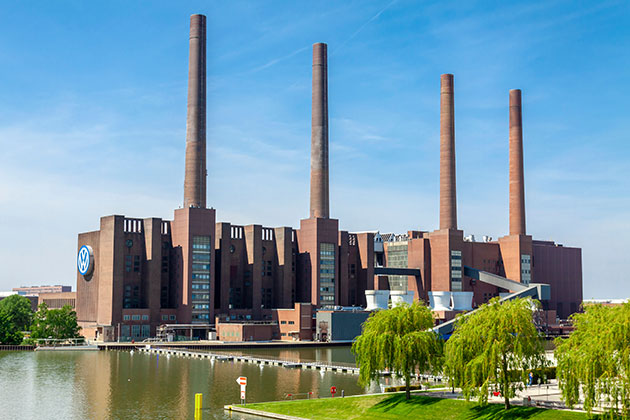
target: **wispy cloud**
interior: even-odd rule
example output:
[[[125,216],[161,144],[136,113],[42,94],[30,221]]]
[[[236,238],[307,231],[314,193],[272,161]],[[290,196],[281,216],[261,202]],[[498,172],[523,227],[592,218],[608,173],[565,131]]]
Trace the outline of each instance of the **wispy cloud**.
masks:
[[[332,56],[342,50],[345,45],[353,39],[367,27],[371,23],[377,19],[388,9],[395,4],[399,0],[393,0],[371,17],[365,22],[354,32],[347,38],[336,46],[331,53]]]
[[[249,71],[249,73],[255,73],[263,70],[273,66],[298,54],[309,49],[311,46],[306,46],[297,49],[290,53],[280,57],[271,60],[264,64],[260,66],[256,67]]]

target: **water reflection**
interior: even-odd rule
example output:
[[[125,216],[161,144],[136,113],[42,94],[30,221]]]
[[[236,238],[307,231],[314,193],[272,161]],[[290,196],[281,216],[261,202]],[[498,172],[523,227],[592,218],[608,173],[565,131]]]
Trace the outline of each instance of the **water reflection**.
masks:
[[[367,392],[363,387],[357,386],[357,375],[301,369],[292,369],[268,365],[261,365],[228,361],[213,361],[152,354],[105,351],[99,352],[12,352],[0,353],[0,405],[5,418],[80,419],[189,419],[193,417],[194,393],[204,393],[204,419],[226,419],[230,417],[222,410],[224,405],[239,402],[239,388],[236,377],[248,376],[247,402],[257,402],[285,399],[287,394],[304,396],[311,391],[314,397],[329,396],[330,386],[336,386],[339,393],[344,390],[346,396]],[[331,363],[353,363],[352,355],[347,348],[327,348],[323,349],[272,349],[255,351],[258,356],[307,361],[325,361]],[[238,415],[232,418],[255,418]],[[371,391],[379,391],[378,384]]]

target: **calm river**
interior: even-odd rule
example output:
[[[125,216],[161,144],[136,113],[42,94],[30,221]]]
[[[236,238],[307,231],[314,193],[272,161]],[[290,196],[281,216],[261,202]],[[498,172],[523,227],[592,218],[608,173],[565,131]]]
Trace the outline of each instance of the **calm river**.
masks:
[[[255,402],[285,399],[287,394],[298,394],[312,391],[314,395],[329,396],[329,388],[334,385],[348,395],[379,391],[377,385],[371,391],[357,385],[357,375],[251,364],[234,362],[159,356],[137,352],[115,351],[49,352],[0,352],[0,419],[193,419],[194,393],[203,393],[204,419],[227,419],[231,417],[223,411],[223,405],[239,402],[239,385],[235,382],[238,376],[248,377],[247,402]],[[276,349],[249,351],[241,353],[273,358],[310,361],[315,360],[345,364],[354,362],[348,347],[311,349]],[[233,419],[253,419],[253,417],[234,414]]]

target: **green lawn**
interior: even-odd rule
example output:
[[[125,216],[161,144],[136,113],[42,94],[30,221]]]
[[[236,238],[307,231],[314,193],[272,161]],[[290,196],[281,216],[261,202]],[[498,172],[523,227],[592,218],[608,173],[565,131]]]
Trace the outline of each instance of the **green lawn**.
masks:
[[[482,407],[473,402],[468,402],[457,400],[434,398],[422,395],[412,395],[410,400],[406,402],[404,393],[393,395],[377,395],[347,398],[321,399],[274,402],[269,403],[247,404],[247,408],[317,420],[359,419],[364,420],[434,419],[449,420],[489,419],[496,420],[512,419],[559,420],[588,419],[587,415],[583,413],[543,409],[531,407],[514,407],[508,411],[504,410],[502,405],[493,404]]]

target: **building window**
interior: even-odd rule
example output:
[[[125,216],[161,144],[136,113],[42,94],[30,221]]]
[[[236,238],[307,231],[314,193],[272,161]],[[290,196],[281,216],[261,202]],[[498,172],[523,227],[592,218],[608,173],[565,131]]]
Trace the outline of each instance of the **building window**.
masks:
[[[335,277],[335,244],[329,243],[320,243],[320,302],[322,306],[329,306],[334,305],[335,285],[334,287]],[[321,288],[325,288],[328,290],[321,290]]]
[[[176,315],[170,315],[169,319],[172,321],[176,320]]]
[[[451,291],[462,291],[463,288],[462,283],[462,255],[461,251],[457,250],[451,250],[450,256],[451,276]]]
[[[149,337],[150,335],[150,325],[146,324],[143,324],[142,327],[142,337]]]
[[[123,320],[130,320],[130,315],[123,315]]]
[[[521,282],[527,285],[529,285],[531,281],[531,256],[526,254],[522,254],[524,255],[521,255]]]
[[[136,272],[140,272],[140,256],[138,255],[136,255],[132,258],[134,259],[133,266],[133,271]]]
[[[386,261],[387,267],[400,268],[408,268],[408,244],[407,240],[388,244],[386,251]],[[388,282],[391,290],[396,291],[408,291],[408,277],[399,275],[388,275]]]
[[[139,320],[140,320],[140,315],[132,315],[132,320],[136,321]]]
[[[142,316],[142,320],[148,320],[149,318],[149,316],[145,314],[143,315]]]
[[[162,315],[162,321],[168,321],[168,315]]]
[[[211,236],[193,236],[192,255],[192,281],[193,279],[192,289],[196,291],[209,291],[211,279]],[[206,322],[209,318],[209,311],[210,295],[207,293],[195,293],[191,295],[193,302],[192,308],[193,312],[193,322]]]
[[[286,321],[282,320],[284,321],[281,321],[281,324],[284,325],[286,324]]]
[[[132,271],[133,257],[130,255],[126,255],[125,258],[125,270],[126,272],[130,272]]]
[[[131,326],[131,331],[132,337],[140,337],[140,328],[141,326],[136,324]]]

